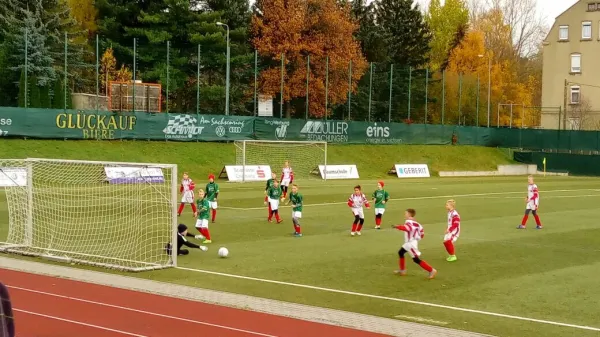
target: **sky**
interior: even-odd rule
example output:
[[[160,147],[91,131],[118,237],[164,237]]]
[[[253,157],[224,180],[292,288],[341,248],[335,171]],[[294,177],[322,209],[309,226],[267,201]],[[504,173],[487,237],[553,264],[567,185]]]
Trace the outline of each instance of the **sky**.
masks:
[[[547,25],[550,26],[554,23],[554,19],[563,12],[579,0],[536,0],[537,4],[540,14],[545,20]],[[430,0],[415,0],[422,6],[428,6]]]

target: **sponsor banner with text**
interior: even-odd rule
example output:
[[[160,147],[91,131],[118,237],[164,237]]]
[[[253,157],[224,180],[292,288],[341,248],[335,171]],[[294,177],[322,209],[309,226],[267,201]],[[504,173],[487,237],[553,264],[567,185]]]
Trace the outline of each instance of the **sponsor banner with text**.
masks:
[[[359,175],[358,170],[356,165],[329,165],[325,166],[323,165],[319,165],[319,169],[321,178],[326,179],[359,179]]]
[[[116,166],[105,166],[105,172],[107,181],[112,184],[148,183],[164,183],[165,181],[163,172],[161,168],[151,167]]]
[[[428,167],[428,165],[424,164],[396,164],[395,167],[396,173],[398,178],[413,178],[426,177],[430,177],[430,173]]]
[[[229,182],[256,181],[266,181],[272,177],[271,169],[269,165],[246,165],[245,167],[241,165],[226,165],[225,168]]]
[[[0,167],[0,187],[15,187],[19,186],[21,187],[27,185],[27,168],[17,168],[13,167],[7,168]]]

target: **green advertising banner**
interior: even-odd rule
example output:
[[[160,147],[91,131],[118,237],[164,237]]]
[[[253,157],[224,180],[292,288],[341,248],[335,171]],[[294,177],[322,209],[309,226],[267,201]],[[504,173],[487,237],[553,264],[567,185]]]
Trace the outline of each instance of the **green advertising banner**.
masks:
[[[310,120],[263,118],[236,116],[138,112],[134,113],[93,112],[89,111],[40,109],[8,108],[0,108],[0,137],[21,137],[51,139],[93,139],[102,140],[127,139],[181,141],[227,141],[252,139],[290,141],[323,141],[336,144],[403,144],[440,145],[453,144],[526,149],[534,151],[539,150],[572,151],[600,151],[600,132],[594,131],[543,130],[533,129],[487,128],[467,126],[391,123],[327,120]]]
[[[143,112],[131,113],[90,112],[71,110],[29,109],[14,108],[0,108],[0,135],[39,138],[76,139],[97,139],[101,140],[128,139],[191,141],[212,141],[252,139],[254,131],[254,117],[246,117],[211,115],[179,114],[168,114],[164,113],[152,114]]]

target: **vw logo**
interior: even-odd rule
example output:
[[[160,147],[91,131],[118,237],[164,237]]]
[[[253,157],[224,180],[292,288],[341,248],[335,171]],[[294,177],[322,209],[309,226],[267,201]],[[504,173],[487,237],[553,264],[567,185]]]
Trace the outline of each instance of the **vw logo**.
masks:
[[[215,128],[215,132],[218,137],[222,137],[225,136],[226,131],[224,126],[218,126]]]
[[[228,130],[230,133],[236,133],[238,134],[242,132],[242,127],[229,127]]]

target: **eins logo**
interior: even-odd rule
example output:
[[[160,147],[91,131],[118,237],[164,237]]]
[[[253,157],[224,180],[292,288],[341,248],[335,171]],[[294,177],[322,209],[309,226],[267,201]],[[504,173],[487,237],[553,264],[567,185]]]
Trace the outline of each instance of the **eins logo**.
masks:
[[[390,129],[389,127],[377,126],[377,123],[376,123],[372,126],[367,127],[366,132],[367,137],[384,137],[386,138],[390,136]]]

